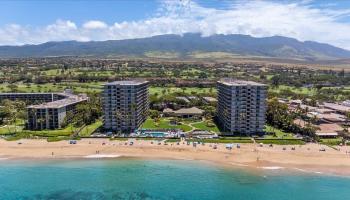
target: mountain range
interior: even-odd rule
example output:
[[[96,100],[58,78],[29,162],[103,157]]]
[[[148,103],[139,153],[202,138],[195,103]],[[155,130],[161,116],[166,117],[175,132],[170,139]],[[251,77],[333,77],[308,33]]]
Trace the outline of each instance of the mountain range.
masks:
[[[227,57],[247,57],[292,59],[313,61],[314,60],[322,60],[345,59],[350,58],[350,51],[327,44],[310,41],[299,41],[295,39],[281,36],[264,37],[258,38],[247,35],[234,34],[228,35],[215,35],[203,37],[199,34],[189,33],[182,35],[162,35],[145,38],[135,39],[116,40],[83,42],[73,41],[49,42],[37,45],[9,46],[0,46],[0,58],[27,57],[69,56],[104,56],[102,57],[119,56],[154,57],[163,58],[196,58]]]

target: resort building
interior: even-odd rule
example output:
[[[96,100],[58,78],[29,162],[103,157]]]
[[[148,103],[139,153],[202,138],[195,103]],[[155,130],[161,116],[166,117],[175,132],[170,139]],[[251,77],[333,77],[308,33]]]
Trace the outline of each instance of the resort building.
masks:
[[[128,81],[117,81],[105,84],[103,94],[103,101],[104,123],[104,128],[110,131],[126,133],[130,133],[134,131],[139,128],[146,119],[149,107],[148,92],[148,81],[134,80]]]
[[[178,110],[172,110],[174,109],[167,108],[163,110],[163,114],[168,117],[172,117],[189,118],[197,118],[197,119],[201,118],[204,112],[204,110],[202,110],[196,107],[193,107],[189,108],[182,108]]]
[[[329,109],[336,111],[336,112],[341,114],[345,114],[349,112],[350,112],[350,107],[348,106],[346,106],[341,104],[331,103],[324,103],[323,106],[324,108]]]
[[[208,104],[213,104],[217,103],[217,99],[212,97],[202,97],[205,103]]]
[[[62,93],[0,93],[0,102],[4,100],[9,100],[13,101],[17,100],[26,102],[28,104],[36,104],[27,106],[27,114],[28,119],[26,123],[26,128],[30,130],[34,130],[53,129],[62,128],[62,124],[65,119],[69,122],[71,120],[66,118],[68,112],[75,113],[75,109],[77,104],[87,101],[88,97],[85,95],[75,95],[70,92],[66,91]]]
[[[296,119],[292,122],[294,122],[294,124],[302,128],[304,128],[308,125],[313,127],[316,129],[315,134],[320,138],[334,138],[338,137],[339,134],[344,131],[344,128],[341,126],[335,123],[331,123],[323,122],[316,124],[312,124],[305,121],[301,119]]]
[[[27,103],[28,104],[37,104],[46,102],[50,102],[58,100],[63,99],[69,96],[69,94],[67,93],[0,93],[0,102],[1,102],[6,99],[7,100],[15,101],[16,100],[23,101]]]
[[[265,123],[267,89],[267,85],[249,81],[234,80],[228,79],[223,79],[217,83],[218,94],[218,98],[217,115],[219,124],[225,134],[231,135],[238,134],[247,134],[245,135],[259,134],[263,133]]]
[[[28,116],[28,120],[26,126],[27,129],[33,130],[54,129],[63,128],[64,122],[70,122],[72,118],[76,112],[76,105],[83,102],[87,101],[88,99],[86,95],[70,95],[65,98],[60,100],[49,102],[37,105],[32,105],[27,107]]]

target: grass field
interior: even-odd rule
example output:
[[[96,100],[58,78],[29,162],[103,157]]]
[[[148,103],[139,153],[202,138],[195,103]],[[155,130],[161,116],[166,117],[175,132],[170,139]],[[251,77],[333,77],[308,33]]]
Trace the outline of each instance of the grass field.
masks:
[[[57,141],[69,138],[71,136],[77,131],[80,129],[71,125],[69,125],[66,127],[62,129],[50,130],[42,130],[38,131],[28,130],[23,129],[23,124],[19,126],[17,126],[17,130],[15,133],[15,130],[14,125],[10,125],[10,128],[6,127],[4,127],[0,128],[0,135],[12,135],[7,137],[8,140],[14,140],[24,138],[29,138],[37,136],[40,137],[46,137],[51,138],[50,141]],[[102,125],[102,122],[103,121],[99,120],[94,123],[90,125],[86,126],[80,131],[79,135],[82,136],[89,136],[98,128]]]
[[[23,126],[22,126],[7,125],[0,127],[0,135],[5,135],[12,134],[16,132],[21,132],[23,128]]]
[[[267,132],[271,132],[275,133],[276,137],[275,137],[272,135],[266,135],[265,138],[267,139],[271,138],[269,139],[277,139],[275,138],[282,139],[294,139],[293,134],[291,133],[284,132],[284,131],[273,127],[268,125],[266,125],[264,131]]]
[[[244,137],[229,137],[229,138],[209,139],[191,139],[186,141],[194,142],[198,142],[198,141],[206,143],[226,143],[224,144],[233,143],[253,143],[253,142],[250,138]],[[257,143],[269,144],[284,145],[302,145],[306,143],[301,140],[295,139],[262,139],[260,140],[256,140]]]
[[[23,130],[22,133],[24,133],[28,135],[38,136],[45,137],[50,137],[65,136],[69,136],[73,134],[78,129],[76,128],[72,125],[68,125],[68,126],[62,129],[50,130],[33,131],[29,130]]]
[[[316,93],[316,89],[312,88],[301,87],[299,88],[283,85],[281,85],[276,88],[269,87],[269,91],[275,92],[279,92],[278,93],[282,91],[280,90],[284,90],[288,89],[298,94],[313,95],[317,94]]]
[[[92,133],[96,131],[96,129],[97,129],[102,126],[103,123],[102,120],[99,120],[94,123],[90,125],[86,126],[79,132],[79,136],[83,137],[87,137],[91,136]]]
[[[331,138],[329,139],[321,139],[320,143],[326,145],[335,146],[340,144],[341,142],[342,144],[342,138]]]
[[[196,123],[191,123],[193,124],[191,125],[197,129],[203,130],[210,131],[218,133],[219,131],[218,127],[214,124],[214,126],[212,127],[207,126],[207,123],[203,121]]]
[[[264,139],[262,140],[256,140],[257,143],[269,144],[284,145],[304,145],[305,143],[304,141],[297,139]]]
[[[65,90],[63,89],[74,89],[72,90],[78,93],[83,93],[98,92],[102,91],[102,82],[98,82],[82,83],[70,82],[72,83],[59,83],[55,84],[51,83],[43,84],[24,84],[20,83],[16,84],[18,93],[19,92],[61,92]],[[9,84],[3,83],[5,84],[0,84],[0,92],[10,92]]]
[[[231,137],[229,138],[210,139],[190,139],[186,141],[192,142],[196,142],[213,143],[228,143],[226,144],[233,143],[253,143],[253,141],[249,138],[242,137],[244,138],[238,137]]]
[[[176,93],[176,92],[181,93],[183,92],[189,95],[194,94],[216,94],[216,89],[214,88],[206,88],[188,87],[179,88],[177,87],[149,87],[149,93],[152,95],[157,93],[158,95],[162,95],[164,90],[165,94],[169,94]]]
[[[186,132],[186,131],[190,131],[192,128],[189,126],[185,124],[177,125],[170,125],[170,120],[166,118],[161,118],[159,122],[159,123],[154,122],[154,120],[149,118],[149,120],[148,118],[144,124],[143,124],[141,128],[146,129],[180,129]]]
[[[52,84],[54,83],[38,84],[29,84],[19,83],[15,84],[18,92],[61,92],[65,89],[71,89],[78,93],[83,93],[100,92],[102,91],[104,82],[91,82],[87,83],[71,82],[64,82],[60,83]],[[170,94],[178,92],[179,93],[184,92],[189,95],[200,94],[216,94],[216,88],[208,88],[186,87],[182,88],[174,87],[149,87],[149,94],[155,94],[162,95],[164,90],[166,94]],[[0,85],[0,92],[10,92],[10,84],[4,83]]]

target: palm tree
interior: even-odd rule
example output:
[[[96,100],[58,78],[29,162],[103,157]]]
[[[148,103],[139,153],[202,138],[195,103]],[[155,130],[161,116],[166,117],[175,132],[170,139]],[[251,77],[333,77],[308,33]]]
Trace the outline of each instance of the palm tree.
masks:
[[[346,125],[349,126],[350,118],[350,112],[346,112]]]

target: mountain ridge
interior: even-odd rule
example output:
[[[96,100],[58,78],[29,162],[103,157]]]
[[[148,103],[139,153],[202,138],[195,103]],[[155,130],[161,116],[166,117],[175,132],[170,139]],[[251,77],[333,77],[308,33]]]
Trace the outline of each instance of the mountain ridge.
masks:
[[[322,60],[345,59],[350,58],[350,51],[337,47],[328,44],[311,41],[300,41],[296,39],[282,36],[260,37],[259,38],[246,35],[237,34],[225,35],[220,34],[204,37],[196,33],[189,33],[182,35],[176,35],[172,34],[166,35],[161,35],[144,38],[140,38],[121,40],[115,40],[80,42],[76,41],[53,41],[35,45],[9,46],[0,46],[0,58],[44,57],[55,56],[131,56],[146,57],[151,52],[175,53],[179,57],[186,58],[191,56],[195,52],[201,52],[205,53],[216,52],[220,52],[242,56],[253,56],[273,58],[299,59],[306,60]]]

